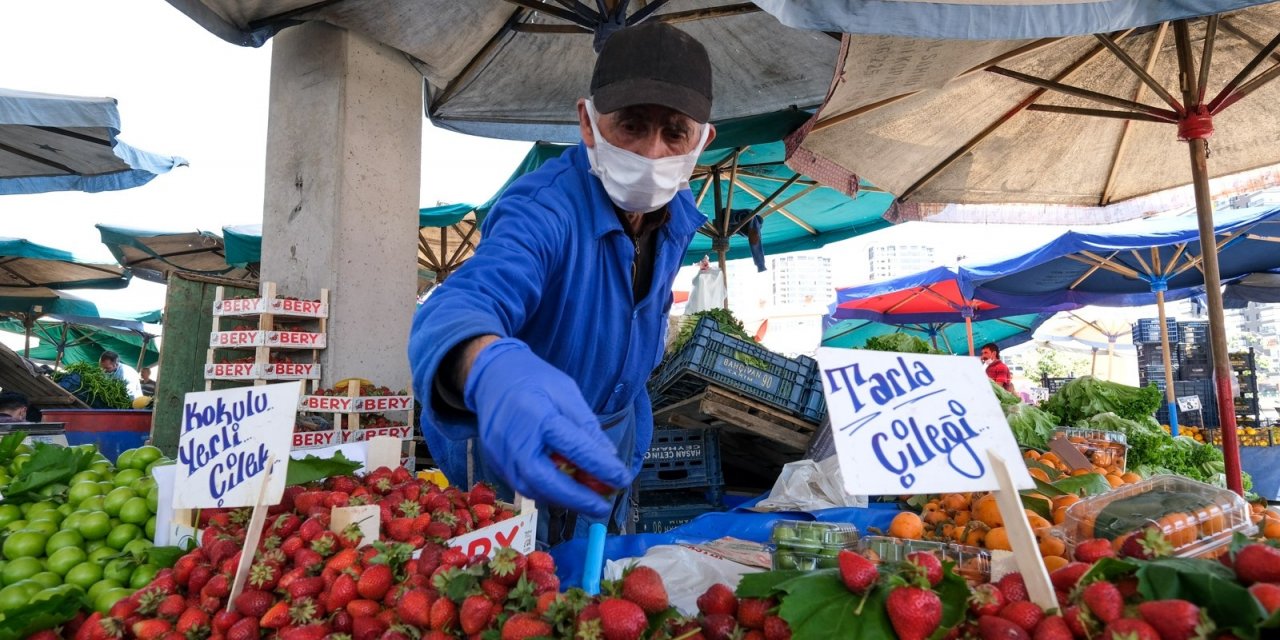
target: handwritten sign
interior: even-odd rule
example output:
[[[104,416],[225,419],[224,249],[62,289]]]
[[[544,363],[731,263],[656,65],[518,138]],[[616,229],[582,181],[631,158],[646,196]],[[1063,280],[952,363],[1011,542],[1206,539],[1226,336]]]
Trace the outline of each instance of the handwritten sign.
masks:
[[[1021,461],[1019,449],[980,363],[974,358],[822,348],[817,355],[845,488],[850,494],[887,495],[956,492],[997,489],[997,483],[986,453],[995,452],[1007,459]],[[1032,488],[1034,484],[1024,465],[1018,464],[1011,471],[1017,488]]]
[[[271,455],[280,466],[272,470],[271,482],[266,491],[265,504],[278,504],[282,498],[288,457],[301,386],[298,382],[185,394],[174,484],[182,489],[173,493],[172,506],[177,509],[254,506],[260,491],[260,479]]]

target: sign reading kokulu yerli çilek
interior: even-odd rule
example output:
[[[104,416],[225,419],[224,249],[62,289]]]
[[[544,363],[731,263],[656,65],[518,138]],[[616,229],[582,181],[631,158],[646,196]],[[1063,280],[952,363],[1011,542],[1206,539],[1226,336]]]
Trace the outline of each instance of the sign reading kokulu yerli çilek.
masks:
[[[853,495],[892,495],[992,490],[998,487],[987,452],[995,452],[1006,460],[1021,460],[1019,449],[980,363],[974,358],[843,349],[821,348],[817,354],[837,453],[846,490]],[[1023,464],[1012,464],[1009,468],[1016,488],[1031,488],[1035,485]]]
[[[301,383],[286,383],[185,394],[172,507],[179,509],[255,506],[261,494],[261,481],[269,459],[275,462],[262,504],[276,504],[282,499]]]

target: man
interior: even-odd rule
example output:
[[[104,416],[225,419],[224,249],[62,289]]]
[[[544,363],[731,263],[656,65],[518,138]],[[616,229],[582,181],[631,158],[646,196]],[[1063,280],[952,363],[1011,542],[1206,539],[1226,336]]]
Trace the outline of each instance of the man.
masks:
[[[993,343],[987,343],[981,347],[981,360],[986,366],[986,374],[995,383],[1010,392],[1014,391],[1011,373],[1006,364],[1001,361],[998,346]]]
[[[28,400],[25,395],[17,392],[6,391],[0,393],[0,423],[27,422]]]
[[[661,358],[667,314],[672,303],[671,285],[691,237],[704,221],[686,185],[698,155],[714,137],[711,113],[711,67],[705,48],[682,31],[662,23],[648,23],[615,32],[600,51],[591,80],[591,97],[576,104],[583,142],[508,187],[484,223],[483,238],[474,256],[433,293],[415,316],[409,347],[415,390],[423,405],[423,434],[437,462],[455,485],[486,479],[547,505],[567,508],[540,519],[541,541],[551,544],[585,531],[589,522],[608,522],[615,531],[629,520],[626,491],[639,470],[652,435],[652,412],[644,383]],[[618,492],[605,498],[563,472],[551,458],[553,452]]]
[[[104,350],[100,357],[99,363],[100,369],[109,377],[124,382],[124,375],[123,371],[120,367],[119,356],[116,352],[109,350]]]
[[[141,395],[145,397],[154,397],[156,390],[157,382],[151,378],[151,371],[150,367],[143,367],[139,370],[140,380],[139,384]]]

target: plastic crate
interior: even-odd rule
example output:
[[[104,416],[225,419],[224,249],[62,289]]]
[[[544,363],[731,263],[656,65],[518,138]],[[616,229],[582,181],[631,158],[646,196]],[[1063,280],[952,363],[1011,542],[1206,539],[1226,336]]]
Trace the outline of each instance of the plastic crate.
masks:
[[[684,524],[705,513],[723,510],[723,506],[710,503],[703,496],[685,492],[640,494],[640,504],[633,509],[633,521],[636,533],[663,533]]]
[[[1162,343],[1159,318],[1145,318],[1138,320],[1132,329],[1132,340],[1135,344],[1142,343]],[[1166,317],[1166,326],[1168,333],[1168,340],[1170,344],[1178,342],[1179,338],[1178,324],[1175,318]]]
[[[827,414],[827,409],[820,372],[814,362],[815,369],[805,393],[804,405],[800,415],[805,420],[814,424],[821,424]]]
[[[1211,378],[1213,367],[1211,352],[1207,343],[1180,343],[1178,349],[1179,377],[1184,380],[1197,380]]]
[[[866,536],[858,541],[858,552],[877,564],[884,563],[905,562],[908,554],[916,552],[925,552],[933,554],[941,560],[955,563],[956,572],[971,584],[979,584],[989,582],[991,557],[989,552],[980,548],[961,544],[916,540],[908,540],[885,536]]]
[[[1138,368],[1157,367],[1163,368],[1163,351],[1160,343],[1145,343],[1136,345]],[[1170,355],[1171,363],[1176,366],[1179,362],[1178,354],[1175,352]]]
[[[1189,344],[1205,345],[1207,349],[1209,342],[1209,323],[1206,321],[1186,321],[1178,324],[1179,342]]]
[[[771,535],[772,568],[776,570],[811,570],[838,567],[838,555],[841,550],[856,550],[859,536],[858,528],[851,524],[787,520],[774,522]]]
[[[712,429],[686,429],[671,427],[660,427],[655,429],[651,445],[645,456],[642,468],[637,478],[640,491],[663,491],[677,489],[707,487],[717,494],[722,493],[724,481],[721,465],[718,430]]]
[[[798,416],[803,416],[806,405],[806,393],[810,388],[810,379],[817,374],[813,359],[790,359],[770,351],[759,345],[720,332],[718,323],[710,317],[701,317],[691,337],[681,350],[665,361],[650,382],[650,393],[655,407],[662,407],[693,396],[705,389],[708,384],[716,384]]]
[[[1162,364],[1139,367],[1139,370],[1140,386],[1145,386],[1149,384],[1156,383],[1163,389],[1163,384],[1165,380],[1165,368]],[[1180,370],[1177,360],[1170,363],[1175,379],[1176,379]]]

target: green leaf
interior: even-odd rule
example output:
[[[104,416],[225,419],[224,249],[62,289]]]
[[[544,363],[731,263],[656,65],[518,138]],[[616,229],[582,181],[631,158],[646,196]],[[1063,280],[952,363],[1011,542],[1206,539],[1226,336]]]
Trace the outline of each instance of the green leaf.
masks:
[[[1083,475],[1064,478],[1051,484],[1056,488],[1067,493],[1078,495],[1082,492],[1086,495],[1098,495],[1112,490],[1111,486],[1104,476],[1096,473],[1088,473]]]
[[[1052,520],[1052,505],[1049,501],[1027,495],[1020,493],[1019,495],[1024,509],[1029,509],[1047,520]]]
[[[1248,590],[1237,582],[1235,572],[1215,560],[1183,558],[1166,558],[1143,562],[1137,572],[1140,593],[1147,599],[1184,599],[1200,605],[1221,629],[1230,629],[1240,638],[1254,638],[1259,621],[1266,617],[1266,613]]]
[[[16,431],[4,435],[0,440],[0,465],[7,465],[12,461],[16,454],[17,447],[20,446],[27,436],[26,432]]]
[[[1080,579],[1079,584],[1084,585],[1103,580],[1111,581],[1131,574],[1141,566],[1135,561],[1126,560],[1115,558],[1101,558]]]
[[[73,585],[62,585],[40,591],[31,601],[22,607],[0,615],[0,640],[19,640],[42,630],[54,628],[70,620],[83,608],[88,608],[84,591]]]
[[[31,458],[8,486],[2,500],[11,503],[21,503],[39,497],[36,492],[49,485],[64,484],[92,459],[92,453],[77,449],[50,445],[37,442]]]
[[[154,565],[164,568],[170,568],[174,566],[179,558],[188,552],[182,548],[175,546],[165,546],[161,547],[151,547],[145,553],[145,563]]]
[[[286,474],[286,486],[292,486],[341,475],[352,475],[362,464],[348,459],[339,451],[331,458],[321,458],[314,455],[308,455],[303,458],[290,460]]]
[[[1036,491],[1051,498],[1060,496],[1067,495],[1067,492],[1059,488],[1054,485],[1033,477],[1036,489]],[[1044,465],[1032,461],[1028,461],[1028,467],[1035,466],[1043,468]],[[1056,470],[1051,473],[1057,474]]]
[[[777,586],[794,578],[808,575],[809,571],[799,570],[775,570],[764,572],[745,574],[741,579],[736,590],[736,595],[741,598],[767,598],[780,591]]]
[[[966,614],[970,592],[967,582],[955,572],[955,564],[951,562],[944,562],[944,578],[935,589],[939,595],[943,606],[943,614],[941,624],[932,637],[935,640],[942,638],[953,628],[962,622]]]
[[[895,635],[885,609],[886,588],[877,587],[868,593],[865,601],[847,589],[841,580],[836,569],[813,571],[779,584],[778,589],[785,592],[779,614],[789,625],[796,640],[812,638],[891,638]],[[861,613],[856,613],[861,603]]]

